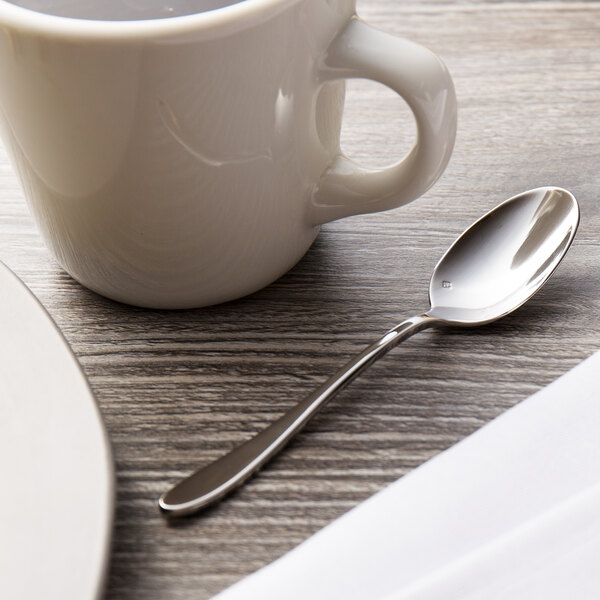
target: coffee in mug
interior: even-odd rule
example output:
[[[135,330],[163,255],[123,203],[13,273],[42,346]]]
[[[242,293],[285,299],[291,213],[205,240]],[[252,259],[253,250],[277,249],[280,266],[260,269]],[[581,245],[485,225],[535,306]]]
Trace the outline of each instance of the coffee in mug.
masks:
[[[107,20],[130,20],[153,19],[182,16],[221,8],[245,0],[83,0],[7,0],[13,4],[35,11],[57,16],[76,18]]]

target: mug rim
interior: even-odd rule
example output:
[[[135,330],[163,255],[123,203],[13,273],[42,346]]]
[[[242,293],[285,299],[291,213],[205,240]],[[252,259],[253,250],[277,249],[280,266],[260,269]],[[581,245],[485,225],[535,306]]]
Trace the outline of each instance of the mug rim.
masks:
[[[0,25],[8,26],[31,33],[57,38],[105,40],[109,41],[160,38],[218,29],[241,29],[302,0],[242,0],[224,7],[180,16],[133,20],[106,20],[59,16],[20,6],[5,0],[0,0]]]

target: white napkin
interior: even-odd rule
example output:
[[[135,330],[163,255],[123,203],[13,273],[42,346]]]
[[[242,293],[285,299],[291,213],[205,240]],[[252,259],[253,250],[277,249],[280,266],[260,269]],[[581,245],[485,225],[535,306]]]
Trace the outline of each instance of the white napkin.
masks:
[[[569,594],[578,600],[600,599],[600,351],[551,384],[341,517],[283,557],[220,594],[217,600],[326,600],[428,600],[563,599]]]

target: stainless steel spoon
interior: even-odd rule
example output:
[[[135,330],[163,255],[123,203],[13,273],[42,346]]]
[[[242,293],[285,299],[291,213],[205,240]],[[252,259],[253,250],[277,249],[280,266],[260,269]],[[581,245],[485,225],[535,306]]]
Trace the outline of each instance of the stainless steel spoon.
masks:
[[[216,461],[200,469],[179,483],[160,498],[159,507],[169,515],[185,515],[213,504],[239,485],[282,449],[333,396],[348,384],[367,367],[399,343],[422,329],[433,326],[471,326],[485,324],[505,316],[526,302],[547,280],[563,258],[573,239],[579,223],[579,207],[573,195],[562,188],[544,187],[527,191],[504,202],[478,220],[458,238],[438,263],[432,275],[429,291],[431,309],[399,324],[349,362],[323,385],[263,431]]]

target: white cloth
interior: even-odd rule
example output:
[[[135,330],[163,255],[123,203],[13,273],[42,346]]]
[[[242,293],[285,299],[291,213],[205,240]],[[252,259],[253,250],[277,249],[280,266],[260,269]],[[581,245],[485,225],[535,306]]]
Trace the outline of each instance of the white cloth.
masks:
[[[347,513],[278,560],[220,594],[217,600],[334,600],[465,600],[526,599],[563,600],[568,593],[578,600],[600,599],[600,468],[600,351],[559,379]]]

